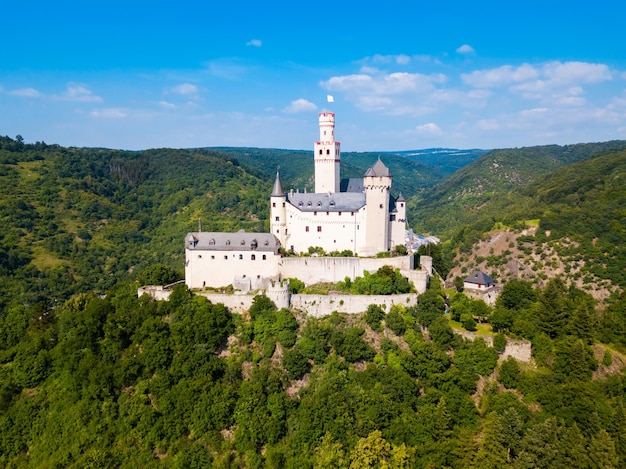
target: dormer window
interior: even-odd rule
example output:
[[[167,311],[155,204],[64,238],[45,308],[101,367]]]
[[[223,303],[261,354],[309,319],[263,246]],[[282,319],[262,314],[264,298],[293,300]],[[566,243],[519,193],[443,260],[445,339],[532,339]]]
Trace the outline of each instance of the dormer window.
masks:
[[[209,242],[209,245],[215,245],[215,239],[211,239]]]
[[[322,206],[322,202],[320,200],[317,204],[318,207],[321,207]]]
[[[299,207],[302,207],[304,205],[302,201],[301,200],[298,204]]]
[[[335,206],[335,201],[330,201],[330,206]]]
[[[224,244],[229,245],[231,244],[230,240],[226,240],[226,243]]]
[[[245,245],[245,240],[241,240],[240,244],[243,245]]]
[[[311,206],[313,204],[309,201],[307,204],[307,206]]]
[[[268,246],[269,245],[269,241],[267,239],[264,243],[265,246]]]

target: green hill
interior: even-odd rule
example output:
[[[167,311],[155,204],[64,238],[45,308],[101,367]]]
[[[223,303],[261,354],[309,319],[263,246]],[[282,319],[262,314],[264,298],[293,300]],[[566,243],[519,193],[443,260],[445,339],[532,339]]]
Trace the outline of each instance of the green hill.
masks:
[[[501,204],[497,199],[508,198],[508,192],[528,186],[543,176],[563,166],[613,150],[626,149],[626,141],[613,141],[609,142],[581,144],[562,146],[553,145],[512,149],[492,150],[409,201],[409,218],[416,227],[419,232],[431,232],[445,237],[463,225],[473,224],[486,216],[499,217],[498,213],[486,213],[493,207],[499,208]]]
[[[598,308],[590,292],[555,277],[540,285],[523,279],[506,284],[494,309],[452,290],[439,291],[437,281],[413,304],[384,310],[372,305],[360,315],[313,318],[305,312],[278,311],[267,297],[258,296],[248,314],[238,315],[189,292],[183,284],[175,288],[168,302],[136,297],[140,282],[180,279],[183,235],[201,222],[204,230],[262,229],[274,172],[219,151],[158,149],[136,152],[29,145],[0,136],[0,413],[0,466],[10,468],[140,468],[491,467],[623,467],[626,463],[625,410],[626,297],[615,294],[607,307]],[[540,258],[550,249],[587,267],[589,275],[622,282],[624,259],[626,150],[618,150],[566,166],[481,203],[469,225],[462,204],[452,215],[446,247],[466,257],[493,227],[515,231],[514,250]],[[501,356],[508,337],[533,345],[530,362]],[[484,335],[471,342],[452,331],[479,329]],[[353,163],[359,171],[377,157],[374,153]],[[449,296],[450,314],[444,315],[444,299]],[[401,160],[391,169],[401,174]]]
[[[223,151],[243,164],[257,169],[268,179],[272,180],[280,167],[281,179],[285,188],[314,190],[314,167],[312,151],[298,151],[274,149],[215,147],[214,150]],[[392,190],[395,195],[401,193],[406,197],[416,193],[440,180],[443,176],[430,165],[415,161],[393,153],[351,152],[341,152],[341,178],[361,177],[376,161],[380,157],[394,176]]]

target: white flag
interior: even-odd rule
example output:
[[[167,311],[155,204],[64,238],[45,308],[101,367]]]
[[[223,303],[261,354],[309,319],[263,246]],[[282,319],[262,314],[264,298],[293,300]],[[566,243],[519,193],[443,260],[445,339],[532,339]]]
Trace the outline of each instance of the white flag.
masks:
[[[327,95],[327,102],[329,103],[333,103],[334,101],[334,97],[331,95]]]

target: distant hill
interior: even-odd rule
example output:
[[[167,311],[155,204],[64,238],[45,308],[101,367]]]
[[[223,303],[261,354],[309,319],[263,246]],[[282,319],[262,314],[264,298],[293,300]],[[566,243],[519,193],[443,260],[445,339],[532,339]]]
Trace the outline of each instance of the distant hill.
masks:
[[[503,188],[489,197],[468,193],[464,197],[450,198],[446,211],[455,218],[448,223],[449,252],[455,257],[451,276],[461,275],[479,267],[499,279],[515,278],[531,279],[541,285],[548,279],[560,275],[599,298],[605,298],[626,288],[626,152],[626,146],[611,142],[607,147],[622,147],[622,149],[604,149],[591,145],[586,148],[600,154],[561,167],[542,176],[535,175],[507,190]]]
[[[407,197],[433,185],[444,177],[440,170],[429,164],[394,153],[376,152],[341,152],[341,178],[361,177],[376,161],[380,157],[394,175],[392,190],[393,194],[401,193]],[[286,189],[292,188],[301,190],[305,188],[310,191],[314,189],[314,173],[313,152],[277,149],[222,147],[213,147],[209,149],[226,153],[243,164],[250,166],[261,172],[269,179],[273,180],[276,172],[280,167],[281,178]]]
[[[476,222],[492,205],[485,205],[493,198],[504,197],[507,191],[528,186],[543,176],[563,166],[613,150],[626,149],[626,141],[609,141],[611,142],[581,144],[561,146],[555,145],[495,150],[487,152],[474,161],[409,201],[409,218],[419,231],[432,233],[445,236],[462,225]]]
[[[429,148],[431,149],[412,150],[393,152],[387,152],[391,154],[396,154],[415,161],[425,164],[438,173],[443,178],[466,166],[474,161],[490,150],[474,149],[470,149],[464,150],[460,149],[440,148]]]

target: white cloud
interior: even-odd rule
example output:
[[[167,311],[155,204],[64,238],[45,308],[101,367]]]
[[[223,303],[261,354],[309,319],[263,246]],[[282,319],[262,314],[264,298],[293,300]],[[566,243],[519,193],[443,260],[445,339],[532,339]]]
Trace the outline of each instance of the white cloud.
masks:
[[[262,41],[258,39],[252,39],[246,43],[246,46],[258,47],[262,47]]]
[[[556,61],[545,64],[542,71],[547,80],[555,84],[565,85],[572,83],[596,83],[611,80],[612,75],[607,65],[581,62],[560,62]]]
[[[471,54],[475,53],[475,51],[473,47],[467,44],[463,44],[463,45],[456,49],[456,52],[460,54]]]
[[[482,88],[505,86],[533,79],[539,76],[539,71],[534,67],[526,63],[516,67],[509,65],[505,65],[497,68],[484,70],[477,70],[467,74],[461,74],[462,81],[467,84],[475,87]]]
[[[177,106],[175,104],[165,101],[160,101],[158,102],[159,106],[160,106],[165,109],[173,109]]]
[[[98,102],[103,102],[102,98],[93,94],[86,86],[79,84],[72,84],[68,85],[66,91],[61,95],[56,98],[64,101],[79,102],[93,103]]]
[[[496,119],[481,119],[477,121],[476,126],[479,130],[486,130],[488,131],[497,130],[501,128],[499,121]]]
[[[42,97],[43,95],[42,93],[37,90],[33,88],[20,88],[22,89],[17,89],[10,92],[9,94],[16,96],[22,97],[35,98]]]
[[[108,108],[100,110],[95,110],[90,113],[91,116],[95,118],[110,118],[117,119],[124,118],[128,117],[128,114],[120,109],[114,108]]]
[[[198,92],[198,87],[195,85],[188,83],[185,83],[178,85],[170,89],[171,92],[177,94],[189,96],[190,95],[196,95]]]
[[[369,69],[367,73],[337,76],[332,77],[325,81],[320,82],[320,86],[328,91],[343,93],[348,101],[354,102],[359,109],[368,112],[381,112],[392,115],[422,115],[425,108],[430,106],[424,106],[424,100],[436,100],[437,87],[447,82],[447,77],[442,74],[435,74],[427,75],[419,73],[397,72],[387,73],[374,69]]]
[[[291,102],[290,104],[283,109],[283,112],[288,113],[294,113],[309,112],[317,110],[317,106],[306,99],[301,98]]]
[[[416,127],[418,134],[422,135],[439,136],[443,134],[442,129],[436,124],[431,122],[431,123],[424,124]]]

